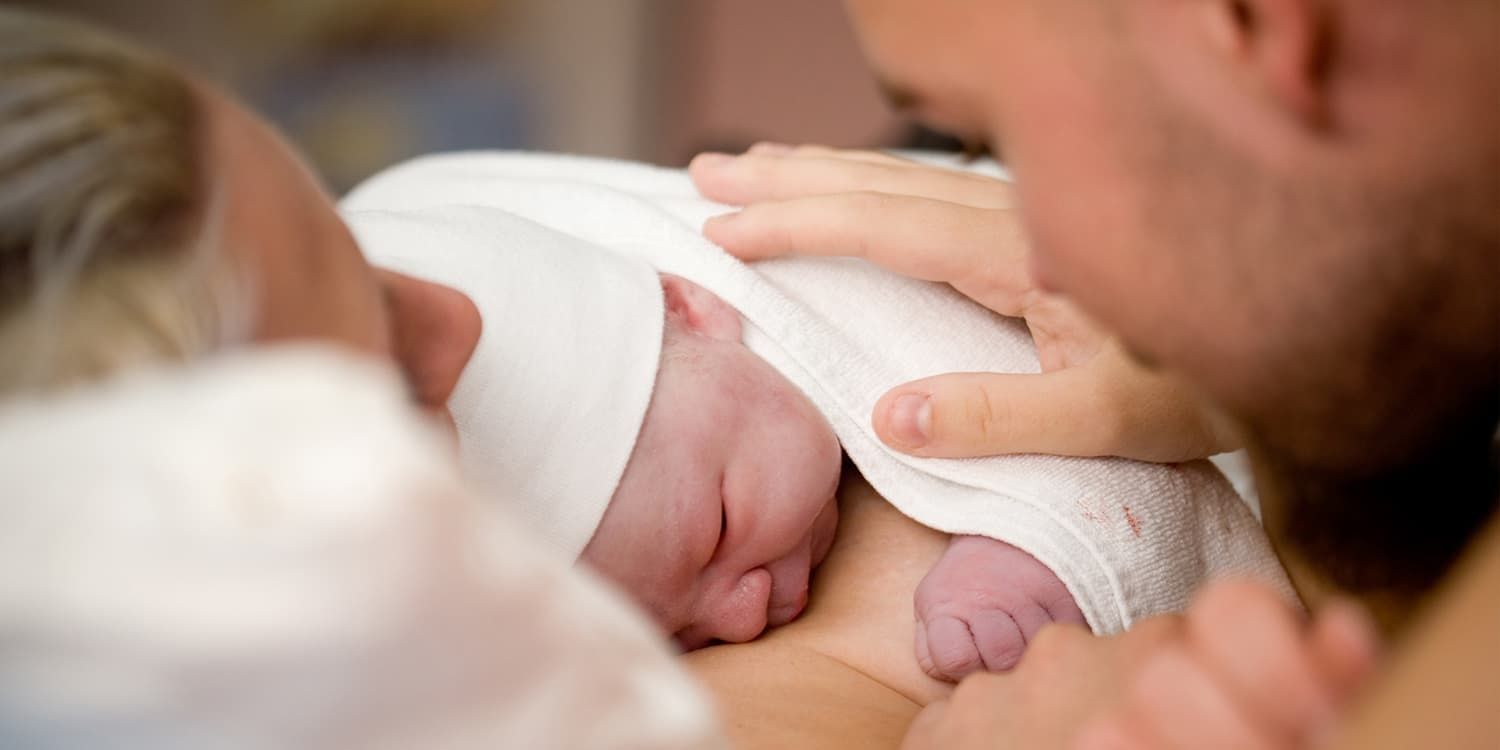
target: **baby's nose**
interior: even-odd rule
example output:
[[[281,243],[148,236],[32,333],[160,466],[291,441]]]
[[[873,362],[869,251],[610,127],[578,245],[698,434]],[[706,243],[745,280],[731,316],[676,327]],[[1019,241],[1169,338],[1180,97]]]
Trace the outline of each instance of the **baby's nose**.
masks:
[[[726,642],[735,643],[747,642],[759,636],[766,629],[768,609],[772,586],[772,578],[770,572],[764,568],[757,568],[741,576],[731,589],[723,594],[708,606],[700,623],[710,637]]]

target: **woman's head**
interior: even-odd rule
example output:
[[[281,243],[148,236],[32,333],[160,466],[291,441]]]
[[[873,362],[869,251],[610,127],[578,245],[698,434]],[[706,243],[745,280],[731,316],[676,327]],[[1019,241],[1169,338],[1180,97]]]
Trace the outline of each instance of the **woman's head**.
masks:
[[[240,334],[231,309],[222,266],[201,247],[209,193],[203,159],[204,115],[188,82],[159,59],[81,27],[15,11],[0,12],[0,258],[0,389],[14,390],[92,377],[141,359],[184,358]]]
[[[424,406],[441,407],[477,337],[479,321],[470,303],[456,292],[394,274],[375,272],[367,265],[322,187],[272,129],[226,97],[160,58],[85,27],[35,14],[0,10],[0,394],[23,392],[97,378],[143,363],[185,360],[231,346],[292,339],[326,340],[399,362]]]

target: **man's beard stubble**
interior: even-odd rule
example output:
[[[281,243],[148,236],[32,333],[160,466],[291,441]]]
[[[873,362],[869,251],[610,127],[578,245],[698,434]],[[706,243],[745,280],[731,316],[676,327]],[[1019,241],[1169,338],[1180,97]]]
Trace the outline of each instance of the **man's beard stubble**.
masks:
[[[1378,471],[1362,473],[1311,465],[1260,447],[1252,450],[1269,535],[1333,585],[1350,593],[1386,596],[1409,602],[1427,593],[1448,572],[1471,538],[1494,516],[1499,488],[1494,451],[1474,449],[1472,443],[1453,439],[1436,450]]]
[[[1272,177],[1213,137],[1162,108],[1155,147],[1146,146],[1140,168],[1175,175],[1157,194],[1156,226],[1175,230],[1184,247],[1215,248],[1219,260],[1248,275],[1279,247],[1315,252],[1336,248],[1337,273],[1321,279],[1323,299],[1258,300],[1298,314],[1282,318],[1283,348],[1267,359],[1250,392],[1207,394],[1231,416],[1250,450],[1271,536],[1336,586],[1352,593],[1389,595],[1407,601],[1432,589],[1494,512],[1500,500],[1500,470],[1496,446],[1500,417],[1500,212],[1500,178],[1481,157],[1423,181],[1381,187],[1346,178],[1344,184],[1290,184],[1288,175]],[[1172,207],[1198,206],[1197,222],[1177,223]],[[1317,285],[1287,285],[1305,292]]]
[[[1444,576],[1500,503],[1500,286],[1500,218],[1484,205],[1500,205],[1500,192],[1492,178],[1481,176],[1479,182],[1403,195],[1397,205],[1359,207],[1367,230],[1350,252],[1390,267],[1362,275],[1370,287],[1339,335],[1348,358],[1308,356],[1322,372],[1290,375],[1301,391],[1256,400],[1260,407],[1242,415],[1267,511],[1268,533],[1298,554],[1331,583],[1352,593],[1385,595],[1407,602],[1429,591]]]

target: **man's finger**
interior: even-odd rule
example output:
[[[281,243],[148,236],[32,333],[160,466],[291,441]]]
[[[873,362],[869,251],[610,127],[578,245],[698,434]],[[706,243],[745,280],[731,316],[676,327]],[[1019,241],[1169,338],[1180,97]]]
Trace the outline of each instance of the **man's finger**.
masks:
[[[708,199],[732,205],[748,205],[760,202],[860,191],[878,192],[947,201],[979,208],[1006,209],[1014,207],[1010,186],[1001,180],[956,170],[929,167],[894,159],[851,158],[792,152],[784,155],[763,150],[738,156],[712,153],[700,154],[689,164],[689,173],[699,191]]]
[[[1112,442],[1117,446],[1110,454],[1154,462],[1177,462],[1203,458],[1239,447],[1235,424],[1208,406],[1194,389],[1175,375],[1147,369],[1129,357],[1117,342],[1111,342],[1084,366],[1101,391],[1104,411],[1100,415],[1101,429],[1113,430]]]
[[[1224,750],[1265,750],[1280,746],[1279,738],[1262,731],[1204,667],[1193,661],[1189,651],[1179,644],[1161,649],[1153,655],[1136,676],[1124,709],[1133,714],[1136,725],[1151,739],[1142,746],[1162,748],[1220,748]]]
[[[1311,652],[1304,644],[1304,625],[1300,616],[1279,594],[1256,582],[1226,581],[1207,586],[1190,607],[1188,617],[1189,638],[1198,657],[1216,676],[1216,680],[1244,706],[1256,725],[1273,728],[1284,740],[1304,739],[1307,731],[1330,724],[1337,717],[1335,702],[1322,680]]]
[[[1009,296],[1018,300],[1034,288],[1025,264],[1026,245],[1019,228],[1007,212],[984,210],[931,199],[866,192],[816,196],[756,204],[736,213],[716,217],[705,223],[704,235],[733,255],[751,261],[792,255],[860,257],[901,274],[931,281],[949,282],[994,310],[995,298]],[[1003,314],[1013,314],[1013,310],[999,310]]]
[[[1129,715],[1117,710],[1088,722],[1075,739],[1072,746],[1072,750],[1146,750],[1152,747],[1141,736],[1145,731],[1134,728]]]
[[[930,704],[920,711],[910,725],[900,750],[933,750],[947,746],[942,741],[945,718],[949,709],[949,703],[945,700],[938,700]]]
[[[1083,456],[1113,455],[1114,430],[1100,427],[1103,405],[1097,385],[1091,381],[1092,372],[1082,367],[1040,374],[953,373],[916,381],[888,392],[876,405],[872,423],[878,436],[890,446],[912,455],[932,457],[964,457],[1019,453],[1042,453]]]
[[[1357,603],[1347,600],[1337,600],[1325,606],[1316,616],[1309,638],[1310,645],[1325,683],[1340,705],[1346,704],[1366,683],[1376,670],[1380,647],[1378,631],[1367,611]]]
[[[780,156],[815,157],[889,165],[914,166],[916,162],[884,152],[864,150],[840,149],[817,145],[799,145],[795,146],[771,142],[758,142],[748,149],[747,153]]]
[[[1040,374],[953,373],[926,378],[892,389],[877,402],[871,421],[878,436],[893,448],[913,455],[931,457],[969,457],[1021,453],[1040,453],[1086,457],[1115,456],[1165,463],[1202,458],[1232,446],[1191,394],[1170,378],[1129,365],[1108,351],[1083,365]]]

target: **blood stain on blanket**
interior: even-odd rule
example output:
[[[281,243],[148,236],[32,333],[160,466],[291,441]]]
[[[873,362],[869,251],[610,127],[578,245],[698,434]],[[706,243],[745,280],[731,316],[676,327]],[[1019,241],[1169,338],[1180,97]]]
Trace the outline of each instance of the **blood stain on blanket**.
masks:
[[[1141,524],[1132,511],[1130,506],[1124,505],[1122,507],[1126,521],[1129,526],[1132,533],[1137,538],[1141,536]]]
[[[1094,500],[1089,498],[1080,498],[1074,501],[1079,513],[1082,518],[1097,525],[1101,525],[1108,522],[1108,515],[1107,511],[1101,504]]]

